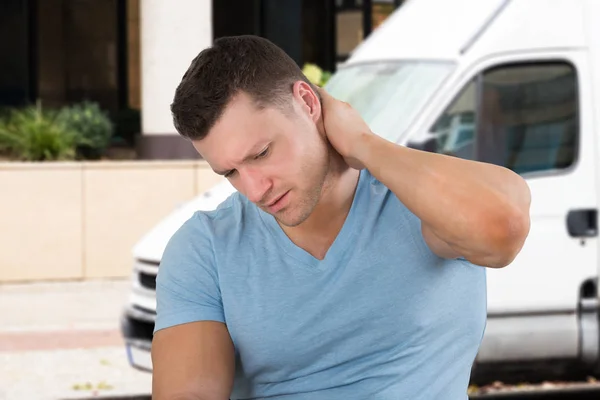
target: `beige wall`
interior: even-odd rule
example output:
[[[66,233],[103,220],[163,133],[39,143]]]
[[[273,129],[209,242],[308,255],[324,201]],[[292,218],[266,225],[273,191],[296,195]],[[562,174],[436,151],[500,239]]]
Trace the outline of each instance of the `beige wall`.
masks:
[[[130,275],[132,264],[131,249],[144,233],[181,203],[191,199],[221,180],[203,161],[137,162],[62,163],[0,163],[0,241],[0,282],[125,277]]]
[[[40,168],[24,165],[20,168],[0,167],[0,281],[8,281],[32,278],[39,279],[62,279],[79,277],[83,274],[82,261],[82,206],[82,170],[69,164],[56,164],[49,168]]]

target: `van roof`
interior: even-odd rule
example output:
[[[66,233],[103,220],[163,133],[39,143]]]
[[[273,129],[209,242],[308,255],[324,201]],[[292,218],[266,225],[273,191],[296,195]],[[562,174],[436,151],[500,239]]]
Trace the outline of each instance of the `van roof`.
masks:
[[[358,47],[347,63],[381,60],[406,59],[433,60],[456,60],[466,52],[489,54],[508,51],[560,49],[584,47],[586,39],[585,32],[585,0],[410,0],[395,12]]]

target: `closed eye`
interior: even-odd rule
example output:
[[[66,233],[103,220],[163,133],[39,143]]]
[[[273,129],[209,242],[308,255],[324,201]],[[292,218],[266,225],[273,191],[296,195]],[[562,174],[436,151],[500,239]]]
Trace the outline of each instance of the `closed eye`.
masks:
[[[270,150],[270,146],[267,146],[264,150],[257,154],[253,157],[254,160],[258,160],[264,158],[268,155]],[[236,172],[236,170],[231,170],[221,174],[226,178],[229,178],[233,176]]]
[[[255,159],[258,159],[263,158],[267,156],[269,151],[269,147],[267,147],[260,153],[255,156]]]

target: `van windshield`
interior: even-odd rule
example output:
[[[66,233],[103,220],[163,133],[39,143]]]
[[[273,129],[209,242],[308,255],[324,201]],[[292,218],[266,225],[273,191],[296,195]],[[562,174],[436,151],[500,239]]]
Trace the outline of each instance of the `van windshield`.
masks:
[[[421,109],[453,69],[454,64],[449,62],[416,61],[393,62],[360,64],[342,67],[330,78],[325,87],[328,92],[335,97],[352,105],[362,116],[373,131],[377,134],[393,142],[397,142]]]

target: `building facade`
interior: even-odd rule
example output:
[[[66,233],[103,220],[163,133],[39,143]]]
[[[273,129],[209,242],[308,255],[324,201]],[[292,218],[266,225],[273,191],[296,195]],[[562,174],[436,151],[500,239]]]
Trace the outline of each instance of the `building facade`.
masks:
[[[138,157],[144,159],[177,159],[198,157],[194,149],[175,133],[169,109],[174,90],[193,57],[219,37],[243,34],[255,34],[268,38],[284,49],[298,64],[313,63],[328,71],[335,71],[337,63],[344,61],[353,49],[397,7],[401,6],[401,0],[178,0],[2,0],[0,6],[0,107],[18,107],[40,100],[45,107],[57,107],[87,99],[97,102],[110,113],[117,127],[117,139],[125,145],[137,147]]]

